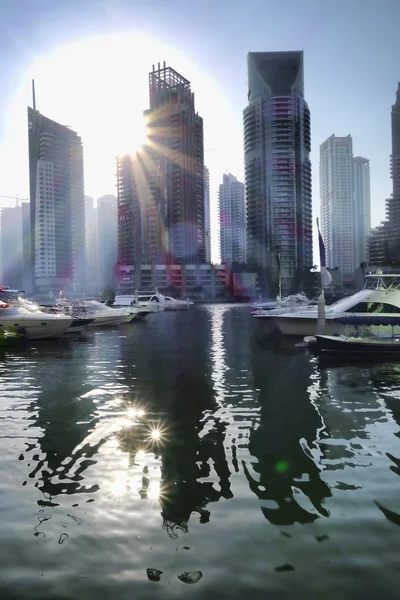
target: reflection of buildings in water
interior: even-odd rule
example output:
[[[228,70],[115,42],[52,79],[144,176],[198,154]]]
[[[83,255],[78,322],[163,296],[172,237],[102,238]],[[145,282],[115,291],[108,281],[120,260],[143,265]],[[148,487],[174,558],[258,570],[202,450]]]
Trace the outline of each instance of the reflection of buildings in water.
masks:
[[[120,449],[130,454],[130,463],[136,470],[141,469],[142,487],[139,493],[146,498],[147,464],[139,464],[136,458],[138,454],[153,462],[156,454],[160,460],[159,501],[161,505],[164,526],[171,538],[177,536],[179,531],[187,532],[189,519],[192,512],[197,512],[201,522],[207,522],[211,516],[205,508],[208,503],[230,497],[229,482],[229,470],[226,464],[224,449],[224,424],[219,420],[200,438],[199,433],[204,419],[215,410],[214,394],[210,374],[210,353],[212,345],[210,334],[210,317],[206,310],[194,309],[185,314],[167,314],[157,315],[157,320],[149,321],[147,332],[144,328],[135,330],[135,359],[122,345],[121,359],[131,363],[125,365],[127,381],[134,381],[134,394],[145,407],[147,416],[141,430],[137,426],[125,428],[118,436]],[[161,423],[165,434],[161,444],[146,443],[146,431],[151,423]],[[219,485],[217,490],[210,480],[211,464],[214,467]]]
[[[347,466],[367,466],[371,464],[368,449],[371,444],[370,440],[372,428],[379,422],[387,422],[387,414],[379,398],[372,388],[370,379],[371,369],[367,366],[347,366],[318,367],[316,362],[316,367],[320,374],[320,380],[315,380],[314,386],[320,386],[317,404],[326,426],[325,438],[320,440],[319,446],[323,455],[322,463],[325,469],[330,470],[343,469]]]
[[[400,426],[400,364],[387,363],[376,365],[370,370],[370,378],[374,391],[384,402],[394,420],[399,428]],[[400,438],[400,432],[398,434]]]
[[[35,353],[35,360],[27,363],[30,367],[24,369],[23,378],[29,378],[30,387],[36,387],[42,390],[31,404],[29,409],[32,413],[32,426],[36,426],[41,433],[35,442],[26,444],[26,451],[21,454],[20,459],[35,465],[28,475],[45,499],[40,498],[37,503],[42,506],[54,506],[56,498],[61,494],[91,493],[99,489],[99,485],[85,485],[84,473],[90,465],[96,463],[95,456],[102,442],[94,444],[84,443],[90,430],[95,427],[98,417],[93,397],[82,397],[82,386],[87,378],[87,367],[96,361],[96,346],[81,341],[72,345],[68,340],[59,340],[55,342],[47,341],[45,345],[38,344]],[[108,359],[110,368],[113,359],[109,355]]]
[[[258,346],[254,347],[252,360],[254,381],[259,393],[259,400],[261,407],[260,426],[251,432],[250,437],[249,449],[252,456],[258,459],[258,463],[250,465],[244,464],[245,473],[252,491],[265,503],[262,507],[263,514],[272,524],[283,525],[311,522],[320,516],[329,516],[323,505],[325,499],[331,495],[330,488],[321,478],[321,470],[316,463],[317,448],[315,444],[323,425],[321,418],[310,399],[309,387],[311,382],[312,367],[307,356],[293,349],[291,354],[264,352]]]

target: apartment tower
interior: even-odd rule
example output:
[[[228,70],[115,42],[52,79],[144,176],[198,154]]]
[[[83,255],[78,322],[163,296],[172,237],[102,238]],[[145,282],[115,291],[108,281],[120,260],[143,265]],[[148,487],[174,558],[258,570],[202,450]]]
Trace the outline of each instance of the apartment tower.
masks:
[[[257,267],[265,274],[266,281],[275,280],[274,291],[277,283],[277,265],[276,256],[280,255],[282,286],[283,292],[288,292],[296,272],[311,268],[313,264],[312,244],[311,150],[310,112],[304,97],[303,51],[289,52],[250,52],[247,59],[248,73],[248,105],[244,112],[244,151],[247,221],[247,260],[252,266]]]

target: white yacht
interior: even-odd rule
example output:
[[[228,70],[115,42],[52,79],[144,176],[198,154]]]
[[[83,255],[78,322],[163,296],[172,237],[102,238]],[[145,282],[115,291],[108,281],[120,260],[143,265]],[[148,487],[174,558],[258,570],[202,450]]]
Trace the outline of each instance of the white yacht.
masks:
[[[0,327],[6,329],[10,326],[23,333],[27,339],[33,340],[59,337],[66,333],[73,321],[72,317],[66,315],[46,314],[42,312],[37,307],[37,311],[33,309],[36,305],[32,307],[16,298],[10,299],[10,301],[2,302],[0,306]]]
[[[263,310],[268,311],[285,307],[290,308],[293,303],[300,306],[306,306],[310,302],[307,297],[304,293],[300,293],[284,297],[281,301],[279,305],[277,300],[272,300],[260,301],[253,304],[252,305],[253,312]]]
[[[131,295],[116,295],[114,302],[110,306],[114,309],[119,309],[124,308],[130,310],[136,311],[137,317],[142,318],[146,317],[148,314],[153,313],[158,311],[158,303],[149,301],[147,303],[145,302],[139,303],[137,296]]]
[[[335,321],[341,317],[350,315],[359,316],[374,313],[389,317],[394,314],[400,316],[400,274],[384,274],[379,271],[365,275],[364,289],[348,297],[342,299],[325,308],[325,326],[324,333],[328,335],[335,335],[344,333],[346,326]],[[308,336],[317,335],[318,323],[318,307],[311,307],[299,312],[274,315],[273,321],[284,335]]]
[[[154,292],[149,292],[139,291],[135,293],[138,303],[142,306],[146,306],[150,303],[158,307],[157,310],[188,310],[193,303],[187,299],[188,300],[178,300],[169,296],[165,296],[159,292],[157,287]]]
[[[86,317],[94,320],[87,324],[87,327],[115,326],[129,322],[134,319],[137,313],[136,312],[124,309],[112,309],[104,304],[95,300],[84,300],[77,302],[69,302],[59,297],[58,301],[58,305],[69,311],[70,314],[75,317],[78,316]]]
[[[253,307],[258,307],[252,313],[253,317],[257,318],[270,319],[274,316],[284,314],[288,312],[299,312],[310,306],[315,305],[315,302],[309,300],[304,294],[300,293],[301,294],[291,295],[283,299],[280,305],[275,301],[275,302],[262,303],[258,305],[253,305]]]

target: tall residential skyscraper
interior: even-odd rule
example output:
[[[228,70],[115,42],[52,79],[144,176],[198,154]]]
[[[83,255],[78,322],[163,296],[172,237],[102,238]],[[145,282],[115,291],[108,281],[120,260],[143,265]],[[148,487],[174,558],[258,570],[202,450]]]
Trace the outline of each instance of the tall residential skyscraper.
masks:
[[[97,199],[97,219],[99,270],[100,281],[102,286],[110,285],[113,286],[115,279],[115,267],[117,260],[118,234],[118,219],[117,198],[113,195],[105,195]]]
[[[310,151],[311,147],[310,112],[304,96],[303,51],[289,52],[249,52],[248,57],[248,106],[244,111],[244,149],[247,216],[247,261],[267,273],[276,275],[277,267],[275,256],[280,253],[280,259],[283,291],[288,292],[296,269],[310,269],[313,265],[312,246],[312,212]]]
[[[86,265],[87,272],[86,281],[86,290],[91,293],[97,293],[100,287],[99,266],[98,235],[97,220],[97,209],[94,205],[93,197],[85,196],[85,235]]]
[[[228,173],[223,175],[223,182],[219,187],[219,214],[220,236],[220,254],[222,263],[232,264],[234,262],[243,263],[246,259],[245,246],[246,228],[245,215],[245,191],[244,184],[240,182],[232,174]]]
[[[86,274],[85,259],[84,181],[83,174],[83,151],[81,139],[74,131],[40,114],[36,109],[28,108],[29,149],[32,264],[33,288],[40,291],[55,290],[71,285],[78,291],[84,287]]]
[[[209,169],[205,165],[204,170],[204,209],[205,231],[205,245],[206,263],[211,263],[211,229],[210,206],[210,180]]]
[[[367,243],[367,258],[370,263],[384,264],[390,262],[400,262],[400,83],[399,81],[396,93],[396,99],[391,112],[391,125],[392,143],[391,166],[391,174],[393,182],[393,193],[391,197],[386,199],[386,220],[381,223],[382,224],[372,230]]]
[[[389,223],[390,237],[388,241],[388,247],[389,257],[391,261],[400,261],[400,81],[396,93],[396,101],[392,107],[391,116],[392,149],[391,158],[391,173],[393,184],[393,192],[392,196],[387,202],[387,214]]]
[[[1,244],[2,268],[2,284],[15,289],[22,289],[24,282],[24,266],[23,249],[22,226],[22,209],[20,205],[1,209],[1,230],[0,234]]]
[[[195,111],[194,96],[188,80],[164,63],[163,67],[154,68],[149,75],[150,108],[144,113],[147,125],[148,141],[135,155],[119,157],[117,167],[118,207],[118,257],[120,263],[130,264],[141,263],[174,262],[186,264],[205,263],[206,257],[204,199],[204,159],[203,120]]]
[[[353,190],[353,158],[352,139],[351,135],[344,137],[338,137],[331,135],[320,147],[320,186],[321,208],[321,231],[325,246],[327,267],[332,268],[338,267],[343,274],[352,274],[357,265],[355,231],[355,206]]]
[[[353,158],[353,185],[355,209],[355,222],[356,266],[366,261],[366,248],[367,238],[371,229],[370,183],[370,173],[369,160],[359,156]]]
[[[25,291],[30,293],[32,290],[31,263],[31,235],[30,212],[30,202],[23,201],[21,204],[22,230],[22,242],[23,264],[23,281],[22,286]]]

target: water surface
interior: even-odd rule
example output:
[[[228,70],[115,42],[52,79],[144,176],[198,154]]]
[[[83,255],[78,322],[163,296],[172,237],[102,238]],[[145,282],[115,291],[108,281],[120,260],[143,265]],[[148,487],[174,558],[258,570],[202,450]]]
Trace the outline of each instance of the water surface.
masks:
[[[288,598],[327,599],[398,598],[400,594],[400,365],[323,365],[292,341],[283,342],[267,336],[267,328],[251,319],[248,306],[204,306],[187,312],[152,315],[145,321],[110,330],[90,331],[86,338],[32,343],[26,348],[7,351],[0,356],[0,598],[54,600],[158,598]]]

